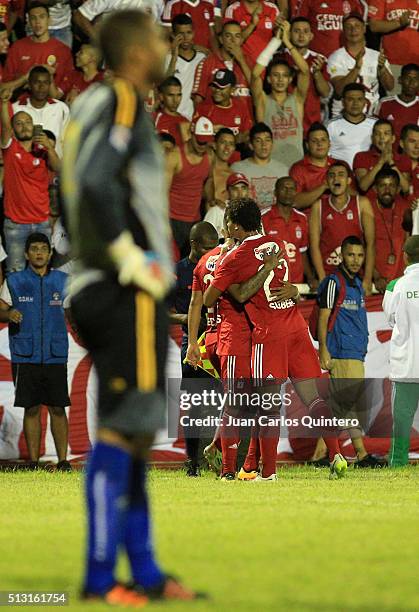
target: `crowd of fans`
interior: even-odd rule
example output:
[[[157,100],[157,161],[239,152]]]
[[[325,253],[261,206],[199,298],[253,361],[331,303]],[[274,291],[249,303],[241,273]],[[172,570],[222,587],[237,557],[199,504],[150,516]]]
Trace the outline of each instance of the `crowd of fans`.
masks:
[[[166,61],[166,78],[151,91],[144,108],[151,114],[165,154],[175,260],[188,253],[190,228],[201,219],[210,221],[221,237],[224,210],[228,199],[250,195],[261,209],[264,232],[269,235],[279,234],[286,242],[291,265],[291,282],[308,284],[312,292],[339,261],[341,243],[347,235],[359,236],[365,244],[364,287],[368,295],[374,288],[383,293],[387,282],[403,273],[401,247],[412,226],[412,213],[419,197],[419,56],[418,33],[419,13],[413,0],[370,0],[368,7],[358,0],[323,2],[319,0],[238,1],[184,0],[87,0],[81,4],[36,2],[26,5],[12,1],[1,2],[0,49],[3,60],[0,72],[0,116],[3,165],[3,218],[0,256],[7,273],[24,268],[24,246],[27,236],[36,230],[52,236],[55,249],[61,254],[62,230],[57,194],[63,135],[74,99],[94,83],[111,77],[94,46],[95,26],[102,16],[118,8],[144,8],[165,28],[171,46]]]

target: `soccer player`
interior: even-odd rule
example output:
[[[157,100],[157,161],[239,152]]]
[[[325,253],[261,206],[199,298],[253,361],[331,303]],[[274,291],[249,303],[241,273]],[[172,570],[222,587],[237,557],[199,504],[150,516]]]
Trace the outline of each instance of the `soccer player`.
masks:
[[[289,377],[306,382],[305,393],[301,390],[310,411],[324,409],[324,403],[319,398],[312,380],[320,376],[320,368],[317,354],[310,339],[306,323],[295,305],[298,300],[298,289],[289,282],[289,264],[284,241],[260,235],[261,221],[260,212],[254,200],[242,199],[229,202],[227,226],[229,235],[241,242],[240,246],[224,258],[215,275],[210,287],[204,295],[204,304],[211,307],[219,297],[233,285],[240,285],[252,278],[254,293],[250,296],[235,295],[237,300],[245,302],[245,310],[252,326],[252,355],[251,368],[253,381],[261,391],[270,393]],[[276,455],[279,436],[279,408],[273,404],[266,413],[272,419],[260,432],[259,440],[263,471],[255,479],[265,481],[276,480]],[[249,449],[248,460],[244,466],[246,471],[256,473],[258,460],[254,442]],[[279,262],[274,270],[268,271],[264,264],[265,252],[278,254]],[[325,441],[329,448],[330,458],[333,463],[339,451],[337,439],[326,437]]]
[[[143,101],[154,82],[162,79],[167,46],[151,17],[138,11],[126,10],[112,13],[101,25],[99,42],[106,64],[116,74],[112,85],[100,85],[82,94],[74,104],[72,121],[67,131],[63,167],[62,185],[73,250],[77,260],[71,292],[71,307],[74,320],[93,359],[99,379],[98,432],[89,460],[86,483],[87,495],[88,535],[84,598],[126,607],[141,607],[151,598],[192,600],[196,595],[162,571],[154,556],[146,481],[148,452],[156,431],[165,421],[164,375],[168,332],[166,307],[162,301],[172,281],[171,244],[162,154],[151,122],[143,109]],[[132,589],[116,582],[115,571],[119,551],[126,551],[133,580]]]
[[[354,235],[365,240],[366,248],[364,288],[368,296],[371,292],[372,280],[375,259],[374,238],[375,234],[374,215],[368,198],[361,196],[352,196],[349,192],[350,178],[347,166],[341,162],[337,162],[328,169],[327,179],[330,195],[325,195],[313,205],[309,219],[310,249],[313,263],[320,281],[328,274],[334,271],[335,267],[340,264],[340,248],[345,236]]]

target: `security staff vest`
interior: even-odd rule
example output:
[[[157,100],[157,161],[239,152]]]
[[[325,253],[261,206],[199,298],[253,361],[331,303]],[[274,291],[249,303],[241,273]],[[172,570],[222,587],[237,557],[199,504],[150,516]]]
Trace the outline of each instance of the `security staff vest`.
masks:
[[[68,356],[68,339],[63,307],[64,291],[67,275],[62,272],[53,270],[44,276],[40,276],[29,267],[23,271],[13,273],[8,276],[7,283],[11,296],[13,307],[23,314],[23,321],[19,324],[9,323],[9,341],[12,363],[53,364],[63,364],[67,362]]]

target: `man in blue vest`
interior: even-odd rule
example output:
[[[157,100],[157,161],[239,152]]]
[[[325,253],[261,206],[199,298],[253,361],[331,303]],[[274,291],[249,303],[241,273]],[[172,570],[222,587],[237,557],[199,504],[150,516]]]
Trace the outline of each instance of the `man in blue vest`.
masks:
[[[368,343],[368,327],[365,303],[365,295],[361,280],[358,274],[363,265],[365,257],[365,249],[361,240],[355,236],[347,236],[341,246],[342,262],[335,272],[326,277],[321,283],[318,290],[319,313],[318,330],[320,364],[323,370],[330,370],[331,382],[331,407],[336,418],[356,419],[361,423],[365,416],[364,399],[365,399],[364,364]],[[365,468],[381,467],[380,463],[366,451],[360,427],[352,427],[349,431],[357,457],[356,467]]]
[[[33,233],[27,238],[25,246],[26,269],[9,275],[0,292],[0,322],[9,322],[9,341],[15,390],[15,406],[24,407],[24,432],[29,454],[31,468],[36,469],[39,460],[41,436],[41,405],[47,405],[51,420],[51,429],[58,457],[57,469],[64,471],[71,471],[71,465],[66,459],[68,439],[68,425],[65,409],[70,403],[67,382],[68,341],[63,304],[65,286],[67,275],[62,272],[48,269],[51,256],[51,245],[46,235],[41,233]]]

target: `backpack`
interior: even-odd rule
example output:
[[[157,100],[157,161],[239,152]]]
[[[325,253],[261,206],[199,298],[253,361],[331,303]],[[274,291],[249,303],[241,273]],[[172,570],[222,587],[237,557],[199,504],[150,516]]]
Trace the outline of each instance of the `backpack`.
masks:
[[[328,333],[332,331],[341,306],[345,300],[346,294],[346,282],[344,277],[340,271],[336,271],[331,276],[335,276],[337,280],[338,296],[336,304],[332,311],[328,321]],[[317,341],[318,337],[317,331],[318,327],[319,311],[319,301],[318,297],[321,293],[325,285],[325,282],[329,277],[320,283],[318,290],[318,296],[316,297],[316,301],[311,312],[308,322],[309,331],[313,339]]]

